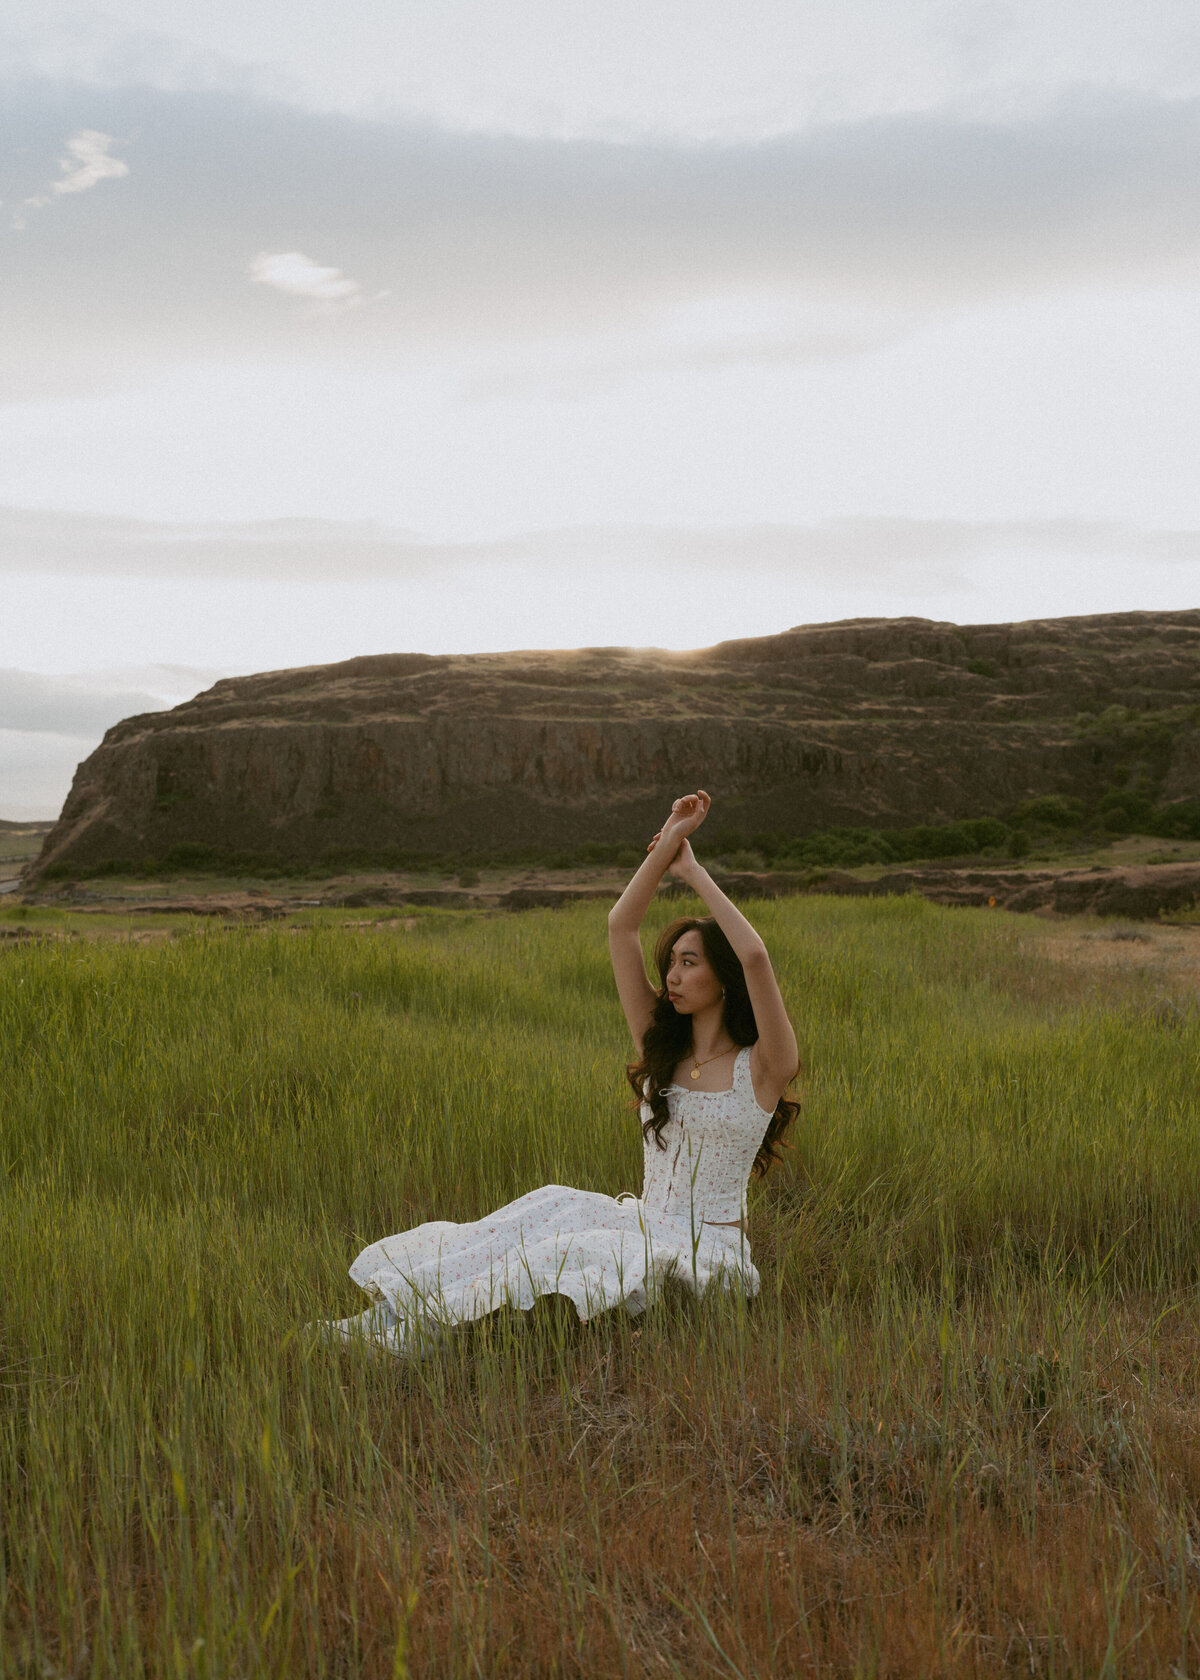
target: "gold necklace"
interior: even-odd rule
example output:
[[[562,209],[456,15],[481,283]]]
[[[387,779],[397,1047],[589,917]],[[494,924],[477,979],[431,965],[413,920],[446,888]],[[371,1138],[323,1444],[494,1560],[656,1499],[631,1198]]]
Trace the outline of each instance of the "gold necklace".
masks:
[[[695,1061],[689,1077],[694,1081],[698,1080],[701,1068],[713,1060],[719,1059],[735,1050],[737,1046],[731,1045],[727,1049],[701,1061]]]

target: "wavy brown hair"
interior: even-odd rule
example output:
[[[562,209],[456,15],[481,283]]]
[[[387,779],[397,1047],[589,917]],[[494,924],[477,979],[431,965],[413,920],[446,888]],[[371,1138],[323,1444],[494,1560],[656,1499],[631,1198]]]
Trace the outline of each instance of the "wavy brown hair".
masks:
[[[662,1134],[670,1118],[666,1094],[671,1085],[675,1068],[693,1047],[690,1016],[678,1014],[667,995],[666,980],[675,943],[686,931],[699,931],[706,957],[724,991],[724,1025],[736,1045],[749,1047],[760,1037],[742,965],[723,931],[712,917],[681,917],[671,922],[658,937],[653,958],[661,984],[644,1040],[642,1058],[628,1065],[627,1076],[638,1106],[648,1102],[651,1112],[642,1129],[646,1139],[653,1133],[660,1149],[666,1147]],[[761,1177],[782,1154],[785,1134],[801,1107],[798,1101],[785,1095],[777,1103],[752,1167],[752,1176]]]

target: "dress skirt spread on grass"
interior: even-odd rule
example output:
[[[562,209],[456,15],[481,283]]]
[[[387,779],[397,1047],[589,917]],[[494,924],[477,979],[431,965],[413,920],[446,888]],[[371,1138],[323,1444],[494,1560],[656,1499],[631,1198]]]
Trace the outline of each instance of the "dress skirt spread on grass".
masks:
[[[748,1047],[737,1054],[731,1089],[713,1094],[672,1085],[667,1092],[669,1119],[661,1148],[652,1131],[646,1140],[643,1192],[616,1197],[551,1184],[528,1193],[485,1218],[471,1223],[431,1222],[371,1244],[354,1260],[349,1274],[375,1303],[362,1314],[324,1326],[328,1333],[381,1346],[398,1355],[422,1350],[445,1329],[484,1317],[503,1305],[527,1310],[543,1294],[565,1295],[583,1320],[618,1306],[637,1316],[667,1275],[699,1294],[714,1285],[756,1295],[760,1282],[741,1228],[749,1174],[771,1117],[755,1100]]]

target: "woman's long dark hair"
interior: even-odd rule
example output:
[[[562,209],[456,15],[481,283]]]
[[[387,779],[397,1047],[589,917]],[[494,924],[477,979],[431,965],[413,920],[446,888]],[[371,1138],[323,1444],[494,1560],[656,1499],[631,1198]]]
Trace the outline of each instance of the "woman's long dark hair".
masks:
[[[721,928],[712,917],[681,917],[669,923],[657,940],[653,957],[661,984],[644,1041],[641,1059],[627,1066],[627,1077],[639,1105],[647,1101],[652,1114],[642,1125],[646,1139],[653,1133],[660,1149],[666,1147],[662,1134],[670,1119],[666,1093],[671,1084],[676,1066],[692,1049],[691,1016],[678,1014],[667,996],[666,980],[674,946],[683,933],[694,930],[700,933],[704,952],[724,992],[724,1024],[730,1036],[739,1047],[755,1044],[759,1034],[741,963]],[[762,1176],[782,1155],[784,1135],[801,1107],[799,1102],[784,1095],[779,1100],[753,1163],[752,1176]]]

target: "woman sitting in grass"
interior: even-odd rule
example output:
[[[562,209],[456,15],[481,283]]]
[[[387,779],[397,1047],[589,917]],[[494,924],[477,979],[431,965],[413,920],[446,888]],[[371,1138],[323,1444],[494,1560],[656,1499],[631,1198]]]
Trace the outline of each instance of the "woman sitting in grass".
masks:
[[[745,1191],[751,1174],[766,1172],[799,1105],[784,1095],[799,1066],[796,1042],[763,940],[694,858],[688,839],[708,813],[710,797],[702,791],[677,799],[644,860],[609,916],[609,940],[617,988],[638,1055],[627,1071],[641,1113],[645,1158],[643,1194],[614,1197],[555,1185],[543,1186],[473,1223],[431,1222],[375,1243],[359,1254],[349,1271],[375,1304],[356,1317],[325,1326],[326,1331],[350,1339],[365,1338],[398,1354],[416,1351],[447,1328],[483,1317],[504,1304],[528,1309],[540,1295],[569,1297],[582,1319],[618,1305],[637,1315],[664,1276],[673,1275],[698,1294],[715,1283],[754,1295],[760,1286],[745,1237]],[[712,915],[680,918],[664,930],[654,953],[661,984],[651,983],[643,962],[639,929],[656,889],[667,870],[698,894]]]

